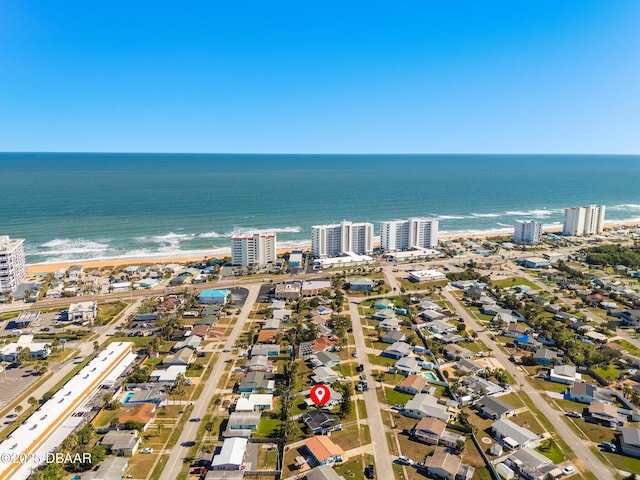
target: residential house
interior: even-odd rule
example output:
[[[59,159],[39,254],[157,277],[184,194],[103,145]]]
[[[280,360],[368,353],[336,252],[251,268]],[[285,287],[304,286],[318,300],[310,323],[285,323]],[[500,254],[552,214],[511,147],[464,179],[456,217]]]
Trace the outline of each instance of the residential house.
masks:
[[[264,394],[252,393],[247,397],[243,396],[239,398],[236,404],[235,409],[236,412],[259,412],[273,409],[272,408],[273,400],[273,394]]]
[[[516,450],[520,448],[524,448],[531,445],[539,439],[538,435],[525,428],[518,425],[508,419],[501,419],[491,424],[491,429],[497,439],[501,440],[503,444],[507,449]]]
[[[506,331],[504,332],[504,336],[512,338],[519,338],[528,333],[529,329],[524,323],[513,322],[508,324]]]
[[[140,444],[141,439],[138,435],[138,430],[111,430],[105,435],[101,441],[101,443],[109,453],[119,456],[131,456],[135,454]]]
[[[463,358],[456,363],[457,369],[462,370],[460,371],[466,372],[473,375],[478,375],[482,373],[486,372],[486,367],[483,366],[469,359]]]
[[[484,418],[488,418],[496,420],[506,418],[515,415],[517,410],[514,406],[502,401],[498,398],[484,395],[476,404],[476,407],[480,415]]]
[[[427,387],[428,383],[427,379],[422,375],[410,374],[402,382],[395,386],[395,390],[403,393],[407,393],[413,395],[420,393]]]
[[[165,369],[157,369],[151,372],[149,379],[156,382],[169,385],[173,385],[179,375],[186,376],[187,367],[183,365],[172,365]]]
[[[247,372],[238,384],[238,391],[241,393],[273,393],[275,389],[275,382],[270,375],[263,372]]]
[[[390,309],[394,308],[394,305],[391,300],[390,300],[386,298],[383,298],[376,301],[373,306],[374,309],[382,310],[386,309]]]
[[[306,280],[302,282],[300,291],[300,295],[305,298],[319,296],[327,291],[331,292],[332,288],[331,280],[320,280],[316,279],[314,280]]]
[[[383,321],[396,318],[396,315],[394,311],[389,309],[385,309],[383,310],[379,310],[372,314],[371,317],[374,320]]]
[[[230,298],[231,294],[230,290],[223,289],[225,290],[205,290],[201,291],[197,297],[198,303],[203,304],[226,304]]]
[[[389,332],[396,331],[400,330],[400,321],[397,317],[393,317],[383,320],[377,327],[378,329],[385,332]]]
[[[620,449],[623,454],[636,458],[640,458],[640,428],[635,428],[625,427],[620,429]]]
[[[126,427],[128,423],[133,423],[141,425],[140,431],[144,433],[155,417],[156,406],[154,403],[147,402],[141,403],[131,406],[122,406],[122,412],[117,419],[122,428]]]
[[[597,423],[609,427],[615,427],[619,425],[621,426],[624,424],[624,420],[621,415],[619,415],[617,407],[611,404],[599,401],[589,403],[588,412],[584,419],[592,423]]]
[[[419,393],[407,402],[402,412],[403,415],[413,418],[418,418],[431,417],[438,418],[445,422],[449,422],[451,415],[446,406],[439,404],[437,398],[425,393]]]
[[[268,356],[264,355],[255,355],[250,358],[246,367],[247,372],[257,372],[274,373],[274,367],[270,361]]]
[[[325,435],[330,432],[333,431],[337,423],[337,417],[329,411],[324,409],[320,410],[316,410],[303,414],[301,418],[302,422],[306,425],[313,434],[318,435]]]
[[[336,391],[330,386],[328,386],[329,394],[329,399],[325,406],[326,407],[330,407],[340,405],[343,399],[342,394]],[[315,405],[314,401],[310,397],[310,390],[302,392],[305,397],[305,403],[307,407],[311,407]]]
[[[386,333],[380,337],[380,342],[388,344],[393,344],[397,342],[403,342],[406,340],[406,336],[403,331],[398,330],[390,331]]]
[[[211,465],[211,470],[242,470],[246,453],[248,441],[246,438],[226,438],[219,453],[212,458]]]
[[[403,342],[396,342],[389,346],[386,350],[381,353],[381,356],[390,358],[397,359],[407,356],[412,353],[412,346],[407,343]]]
[[[275,340],[279,333],[279,331],[277,330],[260,330],[257,337],[256,342],[259,343],[275,343]]]
[[[432,445],[437,445],[439,442],[446,429],[446,423],[437,418],[431,417],[424,417],[417,423],[411,432],[412,438],[418,441]]]
[[[71,303],[69,307],[67,317],[68,321],[73,322],[83,322],[92,320],[97,318],[97,310],[98,310],[96,301],[86,301],[88,302]]]
[[[374,280],[367,278],[353,278],[349,279],[345,282],[349,285],[349,289],[353,291],[373,291],[375,284]]]
[[[128,466],[128,459],[121,457],[110,457],[103,460],[97,470],[88,471],[82,474],[82,480],[123,480],[125,477],[125,472]]]
[[[332,352],[321,351],[316,354],[315,353],[315,357],[321,366],[330,368],[339,365],[341,361],[338,355]]]
[[[540,348],[534,353],[533,358],[537,363],[544,365],[550,365],[557,361],[559,357],[555,351],[544,348]]]
[[[123,402],[123,407],[144,403],[151,403],[157,406],[166,406],[168,402],[168,396],[165,387],[149,383],[151,384],[146,384],[138,385],[136,389],[132,392],[127,393]]]
[[[474,356],[473,352],[465,348],[455,344],[449,344],[444,347],[444,353],[445,357],[451,360],[459,360],[463,358],[469,359]]]
[[[456,326],[445,321],[439,320],[435,320],[429,324],[427,328],[431,332],[436,335],[442,335],[455,332],[458,328]]]
[[[196,357],[194,350],[186,347],[181,349],[174,354],[170,354],[166,355],[162,362],[163,365],[188,365],[192,363]]]
[[[506,466],[513,472],[518,473],[520,477],[530,480],[545,480],[558,478],[563,475],[562,471],[547,457],[530,448],[523,448],[510,455],[505,461]]]
[[[470,480],[473,476],[475,469],[467,465],[463,465],[460,457],[443,448],[437,448],[426,460],[424,466],[427,472],[427,475],[447,480]]]
[[[444,314],[439,312],[440,311],[432,310],[426,310],[422,312],[421,312],[419,316],[424,320],[427,322],[430,322],[438,320],[442,320],[446,318]]]
[[[476,396],[494,395],[503,391],[503,388],[496,384],[490,381],[474,375],[472,375],[463,379],[461,383],[467,393]]]
[[[549,381],[562,384],[573,385],[576,381],[581,380],[581,374],[577,373],[575,366],[567,365],[557,365],[551,369],[549,375]]]
[[[189,348],[196,351],[200,349],[203,337],[190,333],[185,339],[177,343],[172,349],[175,351],[185,348]]]
[[[228,420],[225,433],[225,437],[230,438],[235,437],[246,438],[250,438],[253,433],[257,430],[261,416],[261,412],[232,412]]]
[[[305,446],[311,457],[311,463],[315,466],[329,465],[341,462],[344,452],[341,447],[335,444],[328,436],[322,435],[317,435],[305,441]]]
[[[422,364],[414,357],[403,357],[394,364],[394,368],[396,372],[405,376],[419,374],[422,369]]]
[[[582,382],[575,382],[572,387],[565,392],[565,399],[577,402],[584,403],[590,403],[596,401],[596,396],[597,388],[593,385]]]
[[[266,344],[257,344],[252,347],[251,352],[251,357],[259,355],[266,355],[270,357],[273,356],[278,356],[280,353],[280,345]]]
[[[343,476],[338,475],[334,469],[329,466],[319,466],[308,471],[305,475],[307,480],[345,480]]]
[[[317,368],[313,370],[313,374],[311,379],[314,384],[324,384],[328,385],[336,381],[340,378],[339,374],[330,368],[322,366]]]

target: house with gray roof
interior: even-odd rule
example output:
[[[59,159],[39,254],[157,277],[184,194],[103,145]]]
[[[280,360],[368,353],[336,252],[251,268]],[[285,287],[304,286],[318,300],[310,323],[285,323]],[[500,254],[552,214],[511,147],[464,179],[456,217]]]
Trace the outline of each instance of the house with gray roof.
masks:
[[[407,402],[401,413],[406,416],[419,419],[427,417],[431,417],[438,418],[447,424],[451,417],[451,413],[449,413],[448,408],[444,405],[439,404],[437,399],[431,395],[426,393],[419,393]]]
[[[540,348],[534,353],[533,358],[537,363],[544,365],[550,365],[554,362],[558,360],[558,355],[555,351],[544,348]]]
[[[522,427],[507,419],[501,419],[491,424],[491,429],[497,439],[501,440],[504,446],[508,449],[515,450],[533,445],[539,439],[538,435],[523,427]]]
[[[262,372],[247,372],[238,384],[238,389],[240,393],[274,393],[275,387],[275,382],[272,378],[272,375]]]
[[[635,428],[625,427],[620,429],[620,444],[621,452],[631,457],[640,458],[640,428]]]
[[[461,358],[456,364],[458,369],[464,372],[469,373],[473,375],[477,375],[486,371],[486,367],[480,365],[472,360],[465,358]]]
[[[131,456],[135,454],[140,444],[141,439],[138,435],[138,430],[111,430],[105,435],[101,441],[101,444],[111,453],[118,456]]]
[[[391,331],[386,333],[379,338],[382,343],[393,344],[397,342],[402,342],[406,340],[406,336],[403,331],[398,330],[394,330],[396,331]]]
[[[375,284],[374,280],[367,278],[361,277],[354,278],[348,279],[346,283],[349,284],[349,289],[353,291],[373,291]]]
[[[307,480],[345,480],[344,477],[340,476],[332,467],[327,465],[323,465],[314,468],[309,471],[305,475]]]
[[[88,471],[82,474],[82,480],[122,480],[125,476],[125,472],[128,466],[128,458],[122,457],[108,457],[100,465],[97,470]]]
[[[330,384],[336,381],[340,378],[339,374],[330,368],[323,366],[313,369],[313,374],[311,378],[314,384]]]
[[[549,374],[549,381],[562,384],[573,385],[576,381],[581,379],[581,374],[576,372],[576,367],[571,365],[557,365],[552,368]]]
[[[230,438],[234,437],[249,438],[257,429],[261,416],[261,412],[232,412],[228,420],[225,433],[225,437]]]
[[[389,346],[386,350],[381,353],[381,356],[391,358],[398,359],[409,355],[412,353],[413,347],[407,343],[403,342],[396,342]]]
[[[515,415],[517,410],[516,407],[505,402],[496,397],[484,396],[475,404],[478,411],[483,418],[490,418],[496,420]]]
[[[407,376],[413,374],[419,374],[422,369],[422,364],[414,357],[403,357],[394,364],[394,368],[397,373]]]

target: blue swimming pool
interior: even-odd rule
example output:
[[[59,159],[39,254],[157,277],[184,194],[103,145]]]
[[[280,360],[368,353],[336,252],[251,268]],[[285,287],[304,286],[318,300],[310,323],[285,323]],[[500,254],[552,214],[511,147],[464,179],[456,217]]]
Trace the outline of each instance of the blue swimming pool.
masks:
[[[124,397],[123,402],[124,403],[128,403],[128,402],[134,394],[133,392],[130,392]]]
[[[427,379],[431,381],[438,381],[438,379],[436,375],[432,372],[425,372],[424,374]]]

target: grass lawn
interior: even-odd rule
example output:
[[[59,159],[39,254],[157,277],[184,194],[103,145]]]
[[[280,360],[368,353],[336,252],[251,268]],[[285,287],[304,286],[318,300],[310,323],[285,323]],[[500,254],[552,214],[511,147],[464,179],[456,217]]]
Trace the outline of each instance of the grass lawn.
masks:
[[[518,285],[524,285],[528,286],[534,290],[539,290],[541,289],[538,285],[523,278],[519,277],[515,277],[493,282],[492,283],[496,286],[504,288],[509,288]]]
[[[385,387],[386,398],[389,405],[401,404],[403,405],[407,403],[412,397],[412,395],[396,391],[393,388]]]
[[[559,393],[563,393],[570,386],[568,385],[554,382],[550,382],[540,378],[536,378],[532,380],[537,384],[537,386],[542,390],[554,392]]]
[[[536,434],[540,434],[546,431],[530,411],[524,411],[526,412],[519,413],[515,416],[510,418],[513,422],[519,425],[528,429]]]
[[[423,462],[427,455],[431,454],[435,450],[436,446],[432,445],[429,445],[411,440],[406,434],[398,434],[397,438],[400,445],[401,454],[408,457],[416,462]]]
[[[364,480],[364,464],[362,456],[352,457],[349,461],[342,463],[335,467],[335,471],[346,480]]]
[[[151,470],[152,467],[158,456],[159,455],[155,453],[151,454],[135,455],[129,459],[129,465],[127,469],[127,473],[134,476],[132,478],[146,478]]]
[[[368,354],[369,361],[373,364],[376,365],[385,367],[389,367],[395,364],[397,360],[390,358],[378,356],[379,355]]]
[[[109,343],[118,342],[131,342],[135,345],[139,347],[145,347],[151,343],[153,339],[153,336],[143,337],[135,337],[117,336],[109,337]]]
[[[480,340],[478,339],[470,343],[465,342],[461,342],[461,346],[465,348],[474,353],[485,352],[486,352],[490,349]]]
[[[514,393],[516,392],[504,395],[497,397],[500,400],[505,402],[518,408],[525,406],[524,403],[517,393]]]
[[[258,455],[257,468],[261,470],[275,470],[277,467],[278,453],[276,449],[269,449],[270,445],[268,444],[260,444],[258,450]]]
[[[97,315],[96,319],[98,323],[103,324],[108,323],[129,304],[124,302],[120,301],[116,303],[107,304],[103,304],[98,306]]]
[[[605,368],[594,368],[593,371],[597,374],[606,379],[613,381],[617,380],[620,374],[626,371],[626,370],[619,367],[616,365],[610,364]]]
[[[358,429],[358,425],[354,424],[344,428],[342,431],[336,431],[332,432],[331,436],[331,440],[335,443],[339,445],[343,450],[347,451],[360,446],[360,441]]]
[[[584,432],[588,439],[596,443],[600,443],[604,441],[612,442],[614,438],[614,430],[600,425],[589,423],[582,419],[572,419],[580,430]]]
[[[538,446],[535,450],[544,455],[555,463],[557,464],[563,462],[565,458],[564,454],[560,450],[557,445],[552,439],[548,439],[543,442],[539,448]]]
[[[617,343],[623,347],[629,354],[634,355],[640,355],[640,349],[639,349],[629,342],[625,340],[616,340],[615,343]]]
[[[341,363],[339,366],[339,371],[342,377],[349,377],[355,374],[355,366],[353,363],[349,362],[350,363]]]
[[[604,453],[604,456],[617,468],[629,472],[640,472],[640,459],[630,457],[617,454],[608,453]]]
[[[261,418],[261,419],[258,425],[258,428],[255,434],[255,438],[274,438],[278,435],[280,428],[281,422],[279,419]]]
[[[122,413],[120,409],[110,410],[102,409],[93,421],[92,423],[95,428],[108,427],[113,419],[117,419],[120,414]]]

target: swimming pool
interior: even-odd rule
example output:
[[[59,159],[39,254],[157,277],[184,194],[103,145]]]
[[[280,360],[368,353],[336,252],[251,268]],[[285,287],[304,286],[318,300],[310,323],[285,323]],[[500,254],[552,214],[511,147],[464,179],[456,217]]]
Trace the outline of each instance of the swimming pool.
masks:
[[[425,372],[424,375],[429,381],[438,381],[438,379],[436,375],[432,372]]]
[[[134,394],[134,392],[130,392],[124,397],[123,402],[124,403],[128,403],[128,402]]]

